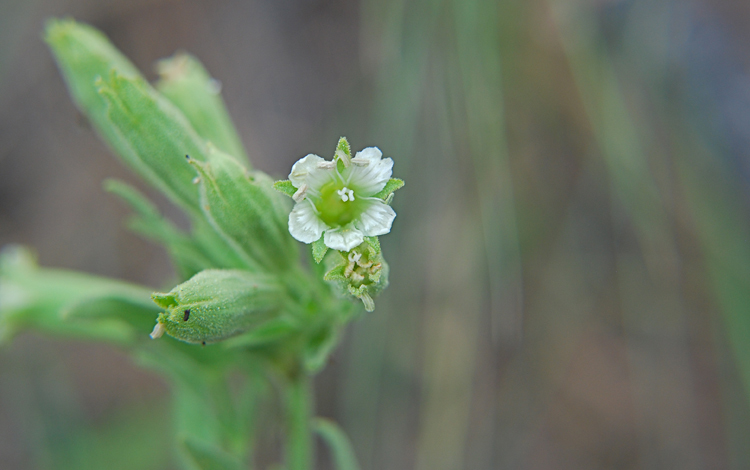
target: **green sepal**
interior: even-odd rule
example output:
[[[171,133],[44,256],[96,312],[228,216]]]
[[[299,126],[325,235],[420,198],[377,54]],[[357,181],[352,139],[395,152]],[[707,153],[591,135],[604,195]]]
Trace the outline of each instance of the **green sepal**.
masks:
[[[405,183],[403,180],[396,178],[390,178],[383,189],[379,192],[374,195],[373,197],[381,199],[385,201],[389,196],[397,190],[403,187]]]
[[[273,187],[278,191],[290,197],[294,196],[298,189],[292,184],[290,180],[283,180],[274,182]]]
[[[326,262],[329,268],[324,277],[324,281],[346,281],[345,272],[348,262],[347,258],[343,253],[336,251],[336,256],[331,256]]]
[[[316,241],[312,243],[312,254],[315,261],[318,265],[322,261],[326,254],[329,248],[325,245],[324,241],[324,237],[323,235]]]
[[[172,57],[158,61],[156,67],[161,79],[155,84],[159,92],[180,109],[199,135],[249,168],[249,162],[247,155],[221,96],[219,83],[211,77],[200,62],[192,55],[180,51]]]
[[[184,283],[177,286],[168,293],[152,293],[153,302],[166,310],[158,316],[158,324],[153,336],[160,336],[159,329],[177,339],[191,343],[208,343],[218,341],[241,334],[277,316],[284,297],[282,288],[276,277],[239,270],[228,270],[208,269],[199,273]]]
[[[376,236],[370,237],[368,236],[363,238],[367,246],[368,250],[372,258],[379,256],[381,253],[381,247],[379,242],[379,238]]]
[[[336,147],[336,151],[340,151],[344,152],[351,160],[352,155],[351,152],[351,148],[349,143],[346,137],[340,137]]]
[[[270,178],[261,172],[251,172],[209,143],[208,147],[208,161],[204,163],[190,160],[200,176],[200,192],[201,210],[211,225],[235,252],[246,261],[248,269],[283,270],[293,265],[298,255],[298,249],[288,230],[288,202],[274,190]]]

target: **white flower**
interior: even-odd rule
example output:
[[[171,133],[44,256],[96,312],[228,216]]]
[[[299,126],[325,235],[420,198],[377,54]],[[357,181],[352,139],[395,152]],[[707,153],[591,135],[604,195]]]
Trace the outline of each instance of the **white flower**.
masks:
[[[289,216],[289,231],[294,238],[305,243],[313,243],[323,235],[324,243],[329,248],[347,252],[362,243],[365,236],[378,236],[390,232],[392,223],[396,215],[392,208],[382,200],[373,196],[382,190],[392,175],[393,160],[389,158],[382,159],[382,153],[377,147],[368,147],[359,152],[350,160],[339,151],[333,161],[327,161],[317,155],[309,154],[295,163],[288,178],[297,190],[293,197],[296,204]]]

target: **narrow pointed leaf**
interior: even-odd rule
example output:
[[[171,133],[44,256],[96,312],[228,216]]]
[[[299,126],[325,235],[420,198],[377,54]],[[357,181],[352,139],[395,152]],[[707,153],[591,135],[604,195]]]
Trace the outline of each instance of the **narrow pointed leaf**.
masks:
[[[198,136],[182,113],[141,78],[128,78],[114,71],[105,79],[98,79],[99,92],[107,104],[107,118],[122,142],[123,153],[121,155],[141,176],[170,198],[174,203],[194,213],[198,210],[198,191],[193,181],[195,174],[187,162],[186,156],[199,160],[205,160],[205,141]]]
[[[158,91],[182,111],[198,134],[221,150],[234,158],[243,165],[249,168],[249,160],[221,96],[219,82],[211,77],[200,62],[191,54],[179,53],[172,57],[158,62],[157,69],[161,78],[156,85]]]

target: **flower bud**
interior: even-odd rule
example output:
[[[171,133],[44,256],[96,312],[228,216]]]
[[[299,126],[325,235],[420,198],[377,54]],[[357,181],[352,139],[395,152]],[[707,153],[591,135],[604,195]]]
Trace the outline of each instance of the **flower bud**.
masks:
[[[261,172],[250,172],[232,158],[209,144],[207,162],[191,161],[200,175],[200,205],[206,217],[214,228],[237,253],[246,260],[249,270],[283,270],[292,265],[297,258],[298,250],[287,230],[286,221],[288,208],[286,202],[280,194],[273,190],[272,181]]]
[[[226,270],[208,269],[197,274],[187,281],[177,286],[168,293],[154,293],[152,297],[155,303],[166,310],[159,315],[151,338],[158,338],[165,332],[177,339],[191,343],[206,343],[219,341],[240,334],[257,326],[276,316],[283,299],[282,287],[275,277],[239,270]]]

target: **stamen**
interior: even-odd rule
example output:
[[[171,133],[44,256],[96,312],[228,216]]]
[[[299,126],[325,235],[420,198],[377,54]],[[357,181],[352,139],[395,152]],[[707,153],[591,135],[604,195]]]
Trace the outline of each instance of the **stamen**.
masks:
[[[353,190],[350,189],[346,187],[343,188],[336,191],[337,193],[341,198],[343,202],[352,201],[355,199]]]
[[[352,261],[350,261],[345,269],[344,276],[348,278],[349,277],[351,276],[354,271],[355,263]]]
[[[335,168],[336,164],[334,161],[324,161],[318,163],[317,168],[330,170]]]
[[[360,259],[362,255],[363,254],[353,251],[351,251],[348,255],[348,260],[351,262],[358,262]]]
[[[361,282],[363,281],[365,277],[361,274],[355,271],[354,270],[351,274],[351,277],[352,281],[357,282]]]
[[[354,164],[358,166],[364,167],[368,166],[370,162],[368,159],[361,157],[355,157],[350,161]]]
[[[163,323],[159,322],[158,321],[153,330],[150,334],[149,336],[153,339],[157,339],[161,337],[165,333],[166,329]]]
[[[307,184],[302,184],[294,194],[292,197],[295,202],[300,202],[304,199],[309,188]]]

